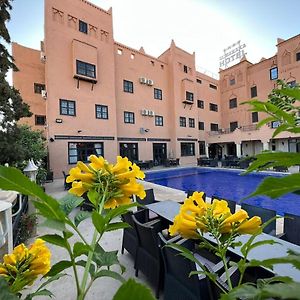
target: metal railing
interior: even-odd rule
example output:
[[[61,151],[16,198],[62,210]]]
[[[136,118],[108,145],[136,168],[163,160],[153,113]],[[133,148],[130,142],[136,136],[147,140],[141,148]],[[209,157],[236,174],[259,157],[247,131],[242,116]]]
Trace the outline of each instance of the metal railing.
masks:
[[[253,131],[258,130],[257,125],[255,124],[250,124],[252,125],[241,126],[240,130],[241,129],[243,131]]]

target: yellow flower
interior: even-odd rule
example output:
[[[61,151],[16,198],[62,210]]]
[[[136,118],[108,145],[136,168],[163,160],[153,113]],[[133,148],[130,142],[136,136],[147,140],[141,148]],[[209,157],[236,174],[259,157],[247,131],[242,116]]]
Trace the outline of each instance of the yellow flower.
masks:
[[[31,285],[36,279],[40,275],[45,275],[50,269],[50,260],[51,254],[49,250],[45,245],[45,242],[41,239],[37,239],[28,249],[23,243],[14,248],[13,253],[5,255],[3,260],[3,264],[0,264],[0,276],[5,276],[10,286],[10,290],[14,293],[17,293],[21,290],[27,285]]]
[[[229,214],[230,212],[230,208],[229,210],[227,201],[223,200],[220,200],[214,199],[211,207],[212,209],[212,213],[215,218],[218,218]]]
[[[74,195],[80,196],[84,194],[84,193],[88,191],[88,188],[84,187],[86,186],[83,186],[82,182],[79,182],[75,181],[72,183],[72,187],[69,191],[69,193],[76,194]]]
[[[117,161],[115,165],[110,164],[102,157],[98,157],[92,154],[89,158],[91,163],[87,166],[82,162],[78,162],[76,167],[72,168],[69,173],[70,174],[67,178],[67,182],[72,182],[72,187],[69,192],[79,196],[90,190],[96,191],[99,195],[97,204],[104,198],[104,208],[114,208],[117,206],[130,203],[130,199],[132,195],[136,195],[143,199],[146,195],[143,185],[137,182],[137,179],[144,179],[145,175],[136,164],[132,164],[126,157],[117,156]]]
[[[227,201],[215,199],[212,204],[207,204],[204,200],[204,193],[195,192],[195,193],[184,201],[180,208],[179,214],[174,219],[174,223],[168,228],[171,236],[178,234],[185,238],[199,238],[198,229],[202,232],[219,232],[221,235],[233,232],[234,233],[253,233],[258,230],[261,223],[260,218],[256,217],[248,220],[248,215],[245,210],[241,210],[233,214],[231,214]]]
[[[248,213],[244,210],[242,209],[237,212],[226,218],[222,223],[222,225],[230,224],[235,223],[241,223],[248,218]]]
[[[237,231],[241,234],[253,234],[257,232],[261,229],[260,226],[262,223],[261,218],[257,216],[255,216],[250,219],[243,222],[237,229]]]

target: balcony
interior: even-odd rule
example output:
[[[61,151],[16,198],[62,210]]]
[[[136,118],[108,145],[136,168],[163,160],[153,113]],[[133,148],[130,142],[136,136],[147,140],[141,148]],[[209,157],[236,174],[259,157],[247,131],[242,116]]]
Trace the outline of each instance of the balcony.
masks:
[[[258,130],[257,125],[255,124],[250,124],[252,125],[241,126],[240,128],[241,130],[246,132],[249,131],[253,131]]]

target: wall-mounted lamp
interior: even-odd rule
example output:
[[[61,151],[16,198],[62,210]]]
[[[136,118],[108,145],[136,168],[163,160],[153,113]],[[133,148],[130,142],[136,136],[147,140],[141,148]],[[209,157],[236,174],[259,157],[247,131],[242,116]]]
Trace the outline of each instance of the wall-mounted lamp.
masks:
[[[284,145],[284,142],[282,140],[282,145]]]
[[[63,121],[63,120],[58,118],[54,121],[57,123],[62,123]]]
[[[54,142],[55,141],[54,138],[51,137],[49,140],[50,142]]]
[[[79,133],[80,133],[83,131],[81,130],[76,131]]]

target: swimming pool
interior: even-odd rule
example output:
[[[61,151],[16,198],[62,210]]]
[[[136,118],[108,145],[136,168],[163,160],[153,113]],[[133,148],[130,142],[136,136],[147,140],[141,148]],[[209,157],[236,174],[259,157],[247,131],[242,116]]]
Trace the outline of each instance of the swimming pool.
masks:
[[[271,175],[266,173],[251,173],[244,176],[240,175],[241,171],[237,170],[209,169],[210,168],[184,168],[180,169],[147,172],[145,180],[157,184],[185,191],[191,190],[204,191],[209,197],[213,195],[227,199],[233,200],[239,203],[241,199],[252,193],[263,179]],[[295,194],[288,194],[275,200],[265,196],[257,196],[245,200],[246,203],[270,209],[276,210],[278,214],[283,215],[285,212],[294,214],[300,216],[300,196]],[[272,176],[280,177],[286,175],[278,174],[272,174]]]

